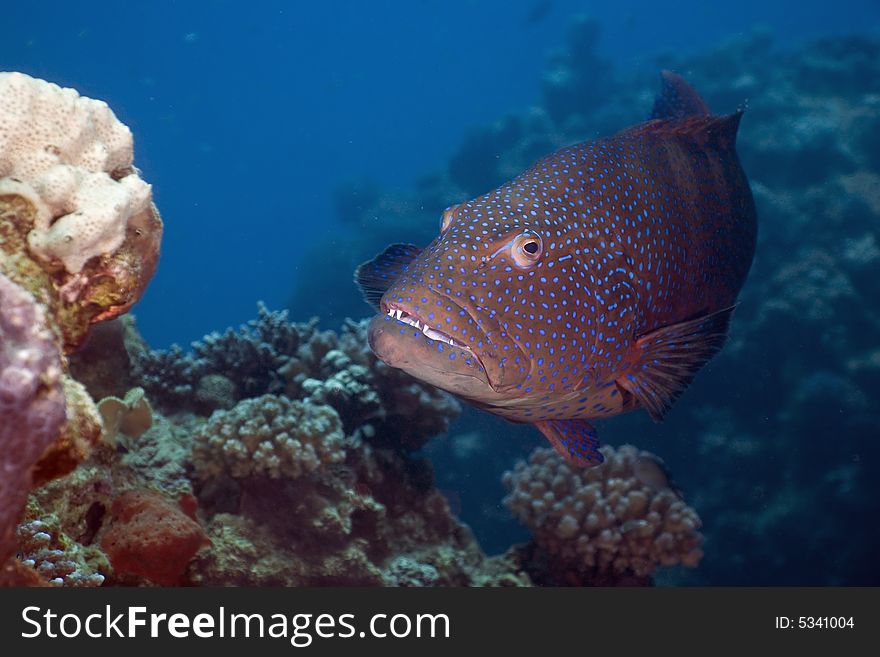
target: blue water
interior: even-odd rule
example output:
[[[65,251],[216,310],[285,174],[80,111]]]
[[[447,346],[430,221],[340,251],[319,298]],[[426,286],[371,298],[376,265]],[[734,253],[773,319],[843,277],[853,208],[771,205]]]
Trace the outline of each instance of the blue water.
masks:
[[[342,181],[368,174],[387,187],[410,185],[418,175],[442,167],[469,127],[492,122],[506,112],[536,103],[547,54],[561,45],[573,16],[584,12],[598,19],[604,30],[599,52],[621,65],[653,70],[657,53],[697,51],[762,24],[770,27],[782,44],[815,36],[861,30],[880,24],[880,4],[873,0],[842,0],[835,2],[646,3],[642,2],[588,3],[567,0],[415,2],[178,2],[159,0],[150,3],[98,2],[16,2],[4,7],[0,28],[0,69],[21,71],[78,89],[82,94],[106,100],[136,136],[136,164],[152,185],[167,227],[160,269],[136,312],[143,333],[152,345],[186,344],[209,331],[242,322],[253,316],[258,298],[275,308],[285,306],[295,279],[309,274],[297,265],[310,244],[340,229],[333,211],[332,192]],[[295,319],[321,314],[320,306],[292,310]]]

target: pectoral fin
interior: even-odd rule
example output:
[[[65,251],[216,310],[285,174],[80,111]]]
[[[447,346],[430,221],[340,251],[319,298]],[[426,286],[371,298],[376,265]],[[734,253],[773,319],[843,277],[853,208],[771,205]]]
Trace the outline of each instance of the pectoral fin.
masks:
[[[632,368],[616,380],[617,384],[636,397],[654,420],[659,421],[692,380],[696,374],[723,346],[726,340],[733,306],[725,309],[687,321],[661,328],[646,334],[636,340],[633,347],[636,351]]]
[[[355,272],[355,281],[364,298],[374,309],[379,310],[379,303],[381,298],[394,282],[406,269],[409,264],[418,256],[422,249],[412,244],[392,244],[374,258],[358,266]]]
[[[551,443],[556,451],[575,467],[581,468],[599,465],[605,460],[599,449],[599,441],[595,429],[588,423],[582,420],[545,420],[534,423]]]

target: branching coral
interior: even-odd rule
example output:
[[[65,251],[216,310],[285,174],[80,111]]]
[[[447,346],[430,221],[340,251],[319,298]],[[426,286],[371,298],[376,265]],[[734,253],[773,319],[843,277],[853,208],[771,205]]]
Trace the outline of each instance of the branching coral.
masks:
[[[194,407],[198,410],[214,410],[218,386],[226,388],[219,403],[224,404],[231,395],[235,400],[283,392],[285,381],[281,373],[290,361],[297,358],[300,348],[313,338],[317,321],[295,324],[288,321],[286,312],[270,312],[261,302],[258,306],[258,317],[236,330],[228,329],[223,333],[211,333],[193,344],[193,353],[185,354],[177,344],[168,350],[135,350],[132,354],[135,375],[154,403],[168,410]],[[221,383],[217,377],[223,377],[227,383]]]
[[[196,489],[208,519],[205,525],[213,545],[198,556],[189,571],[192,581],[205,584],[294,585],[343,584],[374,585],[407,583],[420,572],[426,584],[472,584],[489,579],[487,560],[467,530],[454,519],[443,496],[430,486],[430,476],[422,462],[408,460],[393,450],[375,448],[358,435],[344,436],[337,411],[310,398],[294,401],[280,396],[269,395],[242,401],[229,411],[218,411],[195,431],[192,459],[198,484]],[[330,351],[322,359],[332,380],[332,367],[351,368],[350,360]],[[513,585],[529,581],[495,564],[490,575]]]
[[[630,446],[622,446],[616,450],[610,447],[601,448],[606,460],[602,466],[586,470],[574,470],[551,449],[539,448],[532,453],[528,463],[520,461],[512,472],[505,473],[503,482],[509,491],[504,504],[532,531],[536,545],[546,553],[546,571],[550,579],[562,584],[601,585],[646,581],[657,567],[678,564],[695,567],[702,556],[700,520],[695,511],[682,501],[672,488],[654,456]]]
[[[282,394],[307,404],[332,406],[341,418],[346,433],[355,433],[386,446],[412,451],[418,449],[431,437],[447,430],[449,420],[460,412],[460,406],[453,397],[380,362],[367,347],[366,323],[347,320],[340,333],[318,330],[316,320],[305,323],[289,323],[286,312],[271,312],[259,303],[258,318],[237,330],[208,336],[195,344],[193,354],[184,354],[178,347],[165,351],[134,350],[134,377],[147,391],[149,398],[168,413],[189,409],[204,413],[229,407],[236,401],[267,394]]]

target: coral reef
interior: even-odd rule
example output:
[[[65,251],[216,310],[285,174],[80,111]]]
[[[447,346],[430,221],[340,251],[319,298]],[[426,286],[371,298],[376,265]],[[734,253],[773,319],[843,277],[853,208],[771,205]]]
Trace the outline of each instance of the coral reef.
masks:
[[[285,312],[271,312],[259,303],[257,318],[238,330],[212,334],[193,344],[193,353],[185,353],[179,347],[153,351],[140,348],[136,341],[130,341],[134,379],[145,389],[150,400],[168,413],[185,408],[205,415],[216,409],[227,409],[237,402],[267,394],[283,394],[292,399],[301,399],[305,405],[329,405],[336,409],[347,433],[358,431],[378,444],[414,451],[432,437],[448,430],[448,421],[458,414],[460,406],[453,397],[383,364],[366,347],[366,322],[346,321],[339,333],[317,330],[317,319],[306,323],[290,323]],[[418,413],[422,408],[433,408],[438,412]],[[404,431],[401,422],[404,417],[408,423]]]
[[[56,87],[18,76],[4,77],[0,105],[0,461],[9,475],[0,481],[0,545],[0,581],[48,585],[391,585],[395,586],[613,584],[878,584],[876,555],[880,529],[863,520],[880,514],[880,493],[871,466],[877,459],[880,415],[872,402],[880,389],[880,282],[875,275],[880,256],[880,99],[870,82],[880,74],[880,41],[875,37],[837,37],[783,51],[760,30],[694,56],[665,55],[642,71],[619,71],[597,54],[597,25],[581,20],[572,27],[567,47],[551,56],[538,105],[471,132],[443,170],[425,176],[408,192],[391,192],[368,180],[345,185],[336,199],[342,220],[354,230],[302,257],[312,273],[291,307],[318,308],[340,328],[332,331],[259,306],[257,319],[238,329],[207,335],[190,350],[150,351],[128,317],[106,322],[136,301],[155,266],[161,223],[132,164],[130,136],[103,107]],[[510,469],[536,442],[533,431],[468,411],[450,439],[428,441],[447,432],[461,409],[455,399],[378,362],[367,349],[363,323],[337,318],[367,313],[348,277],[354,266],[392,241],[428,242],[443,208],[496,185],[552,149],[643,120],[654,94],[658,67],[681,70],[718,112],[747,104],[738,147],[753,186],[761,224],[758,254],[734,321],[730,343],[659,426],[634,413],[605,424],[601,433],[612,445],[638,441],[640,446],[604,447],[605,466],[576,473],[549,450],[539,449]],[[63,134],[12,125],[9,115],[52,116],[64,102]],[[659,461],[644,449],[661,454],[679,476],[675,486]],[[69,244],[55,238],[72,226],[86,230]],[[109,215],[102,199],[125,200]]]
[[[325,463],[323,468],[302,467],[279,478],[270,478],[261,473],[240,473],[232,482],[215,477],[201,485],[199,495],[209,519],[206,526],[212,545],[198,554],[190,569],[191,582],[201,584],[274,585],[294,586],[311,585],[529,585],[529,581],[515,563],[485,557],[468,529],[455,520],[444,497],[431,486],[421,464],[409,462],[391,451],[377,449],[351,436],[345,441],[344,463]]]
[[[18,73],[0,73],[0,215],[4,219],[0,248],[0,271],[11,277],[48,308],[49,320],[62,336],[67,351],[81,343],[91,324],[123,314],[141,296],[156,267],[163,224],[152,202],[151,190],[134,169],[131,132],[119,121],[105,103],[80,96],[74,91]]]
[[[0,473],[0,565],[15,551],[15,527],[21,516],[32,482],[32,469],[44,451],[56,439],[65,419],[65,403],[59,350],[51,333],[46,327],[44,314],[32,296],[0,273]]]
[[[103,580],[103,584],[322,585],[530,585],[514,555],[490,558],[483,553],[468,528],[456,520],[442,494],[433,485],[429,464],[413,454],[431,435],[444,432],[460,407],[451,398],[377,362],[366,345],[363,323],[347,322],[339,333],[318,330],[316,323],[291,324],[283,313],[271,313],[261,306],[259,318],[237,332],[226,331],[225,345],[239,345],[236,358],[220,350],[213,336],[200,342],[198,352],[147,352],[132,323],[113,322],[93,335],[71,361],[91,392],[119,392],[118,381],[140,383],[163,399],[162,411],[152,410],[148,429],[143,389],[135,388],[124,398],[108,395],[99,404],[107,425],[122,430],[115,447],[105,440],[79,468],[33,492],[27,522],[51,527],[54,561],[33,549],[19,553],[20,561],[52,584],[77,585]],[[182,378],[169,380],[175,392],[161,396],[157,362]],[[205,379],[215,377],[213,400],[223,400],[216,408],[204,402]],[[65,577],[54,562],[74,563],[81,578]],[[278,392],[242,397],[269,385]],[[257,352],[265,356],[258,366],[246,360]],[[119,364],[121,371],[108,371],[102,360]],[[178,499],[189,503],[186,514],[178,509]],[[130,414],[135,429],[126,429]]]
[[[82,587],[92,587],[101,586],[106,578],[94,569],[106,566],[106,560],[98,550],[82,546],[68,537],[51,524],[51,520],[35,519],[23,523],[18,528],[18,550],[22,565],[33,569],[41,579],[55,586]]]
[[[0,391],[0,449],[4,459],[0,494],[0,565],[13,551],[33,551],[22,563],[30,563],[43,575],[55,573],[51,579],[77,586],[83,580],[60,544],[38,546],[47,532],[13,530],[29,490],[72,473],[89,455],[102,436],[103,423],[94,402],[84,386],[68,374],[66,356],[85,340],[92,325],[124,313],[140,297],[156,266],[163,224],[152,202],[151,191],[133,166],[132,135],[105,103],[82,97],[75,91],[18,73],[0,73],[0,344],[2,384]],[[21,568],[4,568],[4,574],[18,578]]]
[[[530,559],[544,563],[538,582],[571,585],[611,585],[648,583],[656,567],[680,564],[695,568],[702,557],[699,516],[674,491],[655,456],[628,445],[615,449],[603,446],[604,464],[588,470],[575,470],[550,448],[539,448],[532,452],[527,463],[519,460],[513,471],[505,472],[503,482],[510,492],[503,502],[533,532],[535,546],[543,553]]]
[[[193,435],[193,460],[198,478],[206,478],[226,472],[234,478],[257,476],[272,478],[295,478],[325,470],[344,459],[342,425],[338,415],[332,407],[306,403],[272,395],[266,395],[242,401],[229,411],[217,411]]]
[[[117,575],[132,575],[144,578],[152,583],[168,586],[180,583],[182,575],[191,559],[207,539],[200,525],[180,507],[169,502],[163,495],[147,490],[130,490],[119,495],[112,503],[109,526],[103,534],[100,544]],[[182,504],[187,504],[194,516],[195,502],[184,499]]]

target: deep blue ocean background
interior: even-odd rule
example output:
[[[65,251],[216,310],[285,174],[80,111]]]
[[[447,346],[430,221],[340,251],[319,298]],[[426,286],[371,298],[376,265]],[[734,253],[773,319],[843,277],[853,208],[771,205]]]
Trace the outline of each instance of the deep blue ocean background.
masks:
[[[135,163],[152,187],[165,224],[160,267],[134,312],[139,330],[153,348],[187,345],[207,334],[253,319],[258,300],[300,322],[317,315],[325,329],[372,314],[350,283],[355,244],[410,240],[436,231],[436,205],[450,193],[482,194],[482,173],[496,185],[507,164],[549,152],[556,137],[604,135],[646,117],[660,67],[688,61],[712,109],[728,111],[749,100],[745,87],[771,100],[746,113],[744,124],[756,147],[743,157],[759,206],[759,254],[730,344],[660,426],[638,413],[600,425],[603,439],[614,446],[628,441],[663,456],[707,528],[706,559],[697,574],[677,574],[668,582],[699,584],[880,584],[876,562],[878,490],[868,465],[877,454],[880,354],[870,296],[876,288],[878,198],[870,189],[880,168],[880,138],[872,127],[861,140],[860,125],[876,126],[876,106],[864,118],[856,105],[880,80],[870,62],[880,24],[878,0],[648,3],[640,0],[606,3],[565,0],[413,2],[157,2],[13,3],[0,21],[0,70],[19,70],[106,101],[135,135]],[[467,408],[450,433],[422,450],[433,462],[436,482],[487,553],[497,553],[530,536],[502,504],[501,473],[544,441],[533,431]],[[569,71],[578,69],[570,26],[583,15],[593,20],[599,39],[585,47],[587,86],[596,63],[596,94],[587,89],[574,102],[595,104],[570,120],[577,108],[562,109],[540,126],[521,126],[533,105],[553,113],[546,89],[548,62],[561,50]],[[875,40],[831,42],[810,63],[806,45],[822,38],[871,33]],[[521,123],[511,138],[491,126],[510,113]],[[778,100],[766,81],[786,79],[799,74]],[[835,187],[843,177],[859,189],[853,202]],[[841,155],[836,133],[844,124],[849,132]],[[431,223],[406,233],[410,208],[415,221]],[[393,209],[384,226],[374,208]],[[856,79],[866,69],[875,80]]]
[[[346,180],[368,175],[386,187],[409,186],[418,176],[443,165],[470,129],[537,102],[548,52],[561,46],[574,15],[595,17],[603,28],[600,52],[620,66],[653,70],[658,53],[693,53],[760,25],[769,27],[780,44],[863,29],[880,21],[880,3],[870,0],[709,3],[691,0],[669,4],[629,1],[607,3],[566,0],[415,2],[179,2],[159,0],[147,3],[94,2],[11,2],[0,23],[0,69],[23,71],[106,101],[135,134],[136,163],[151,184],[166,225],[161,265],[146,294],[135,310],[141,330],[152,346],[185,345],[214,329],[237,325],[253,316],[257,299],[276,309],[286,305],[295,279],[308,277],[299,260],[312,242],[342,229],[333,210],[333,190]],[[319,307],[290,309],[294,320],[318,315],[333,323]]]

